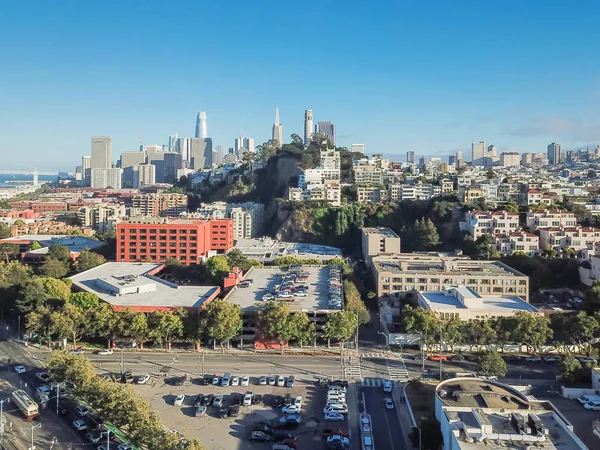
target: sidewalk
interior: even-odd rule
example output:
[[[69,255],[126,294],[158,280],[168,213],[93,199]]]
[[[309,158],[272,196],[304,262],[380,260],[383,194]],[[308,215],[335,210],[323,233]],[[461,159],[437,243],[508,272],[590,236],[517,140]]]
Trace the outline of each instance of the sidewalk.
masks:
[[[413,428],[413,423],[407,402],[402,402],[402,398],[404,394],[404,390],[405,384],[395,383],[394,388],[392,393],[394,402],[396,406],[396,410],[400,424],[402,428],[401,433],[404,439],[406,449],[414,448],[409,437]]]

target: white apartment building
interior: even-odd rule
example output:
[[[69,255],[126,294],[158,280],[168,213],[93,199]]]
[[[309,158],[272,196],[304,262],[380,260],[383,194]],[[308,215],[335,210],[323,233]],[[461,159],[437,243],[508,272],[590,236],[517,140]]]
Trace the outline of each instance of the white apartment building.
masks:
[[[326,201],[331,202],[333,206],[341,206],[341,189],[339,185],[308,185],[305,189],[299,188],[289,188],[289,192],[288,199],[294,201]]]
[[[295,201],[325,201],[330,202],[335,206],[341,206],[341,188],[339,183],[340,175],[340,152],[333,150],[322,150],[321,155],[320,165],[317,169],[307,170],[299,177],[298,187],[291,187],[288,191],[288,199]]]
[[[510,234],[519,229],[519,217],[518,213],[509,213],[505,211],[488,212],[482,211],[470,211],[465,214],[465,220],[459,224],[461,230],[469,233],[475,240],[482,235]]]
[[[507,234],[497,234],[492,236],[492,242],[496,249],[503,255],[510,256],[516,252],[520,252],[524,253],[528,256],[534,256],[540,252],[539,247],[539,238],[536,234],[520,231]]]
[[[521,154],[517,152],[503,152],[500,156],[500,163],[502,167],[511,167],[520,166],[521,160]]]
[[[577,221],[574,213],[564,210],[544,210],[542,211],[529,211],[527,214],[526,223],[532,233],[539,228],[566,227],[577,227]]]
[[[78,219],[81,225],[92,228],[99,233],[104,233],[109,231],[115,226],[117,221],[127,216],[127,212],[126,207],[122,204],[107,204],[101,203],[79,208],[77,214]]]
[[[379,203],[387,200],[387,191],[379,187],[371,186],[357,186],[357,198],[358,202],[365,203]]]
[[[298,183],[298,187],[303,188],[307,185],[312,184],[339,184],[340,180],[340,169],[334,169],[316,168],[314,169],[306,169],[303,173],[299,175]]]
[[[552,202],[549,196],[544,194],[540,191],[535,189],[530,189],[526,194],[520,194],[520,203],[526,206],[534,204],[545,204],[550,205]]]
[[[382,170],[373,165],[359,165],[354,167],[354,178],[356,184],[383,184],[383,174]]]
[[[400,196],[399,201],[409,200],[428,200],[434,196],[434,186],[430,184],[426,183],[418,183],[416,184],[406,185],[401,185]],[[441,187],[437,186],[440,192],[441,194]]]
[[[233,220],[234,236],[235,240],[259,237],[262,233],[264,226],[265,215],[264,204],[248,202],[247,203],[235,204],[231,204],[227,205],[227,216]]]
[[[119,168],[91,168],[91,180],[90,187],[94,188],[103,189],[109,188],[118,189],[122,189],[122,174],[123,170]]]
[[[557,251],[564,250],[570,248],[577,252],[594,246],[600,239],[600,229],[596,228],[576,226],[578,227],[565,227],[539,228],[540,236],[540,247],[544,250],[553,249]]]
[[[322,150],[320,153],[320,167],[324,169],[329,169],[340,170],[340,152],[333,149],[329,149],[327,150]]]
[[[148,186],[156,184],[156,166],[152,164],[142,164],[140,165],[135,165],[131,167],[132,173],[132,187],[136,189],[143,186]]]

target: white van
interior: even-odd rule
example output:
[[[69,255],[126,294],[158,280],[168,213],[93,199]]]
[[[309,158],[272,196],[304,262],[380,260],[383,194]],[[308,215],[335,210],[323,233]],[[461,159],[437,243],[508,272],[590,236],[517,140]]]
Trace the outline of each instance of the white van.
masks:
[[[576,399],[582,404],[586,404],[591,402],[600,401],[600,395],[584,395]]]
[[[229,372],[225,372],[223,376],[221,382],[221,386],[224,387],[228,387],[230,383],[231,374]]]
[[[332,404],[327,404],[323,411],[325,413],[333,412],[334,413],[347,414],[348,412],[348,408],[346,404],[338,403],[334,403]]]
[[[585,408],[589,410],[593,410],[595,411],[600,410],[600,401],[594,401],[584,404],[584,406]]]

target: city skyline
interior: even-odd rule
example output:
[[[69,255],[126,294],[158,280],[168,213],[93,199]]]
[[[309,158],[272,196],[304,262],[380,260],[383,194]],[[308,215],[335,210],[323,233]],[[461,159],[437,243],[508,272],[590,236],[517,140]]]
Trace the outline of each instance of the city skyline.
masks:
[[[139,142],[165,144],[174,130],[189,138],[195,135],[191,119],[199,110],[206,111],[211,122],[209,136],[227,149],[242,130],[261,144],[272,137],[273,108],[279,106],[280,122],[285,124],[284,142],[293,133],[303,136],[303,110],[312,108],[315,121],[325,119],[337,124],[337,145],[350,147],[353,142],[363,142],[370,153],[432,155],[469,154],[471,141],[495,142],[499,152],[544,152],[550,142],[559,142],[564,150],[600,143],[600,125],[596,120],[600,88],[600,63],[594,57],[594,43],[582,33],[571,33],[568,40],[548,36],[547,31],[556,26],[573,30],[600,8],[592,2],[581,8],[564,8],[557,2],[530,2],[518,5],[518,13],[503,5],[457,6],[434,1],[434,5],[385,5],[385,15],[347,5],[343,20],[333,11],[324,11],[318,21],[309,20],[311,7],[292,12],[305,21],[305,31],[296,35],[285,34],[284,24],[291,7],[258,9],[241,2],[234,5],[159,5],[139,12],[133,5],[110,2],[102,5],[42,5],[27,12],[20,3],[2,4],[2,11],[13,19],[0,32],[5,69],[0,77],[4,86],[0,111],[0,154],[6,158],[2,168],[25,169],[33,158],[41,169],[70,169],[88,147],[89,136],[112,136],[114,154],[138,149]],[[322,63],[318,72],[309,76],[291,58],[283,59],[278,71],[286,77],[266,71],[268,56],[306,51],[306,34],[319,36],[320,42],[336,48],[335,54]],[[204,39],[202,61],[188,57],[196,47],[191,25],[208,14],[218,22],[228,20],[234,32]],[[165,22],[180,20],[181,24],[166,35],[131,35],[130,23],[124,18],[134,15],[149,27],[162,27]],[[268,20],[283,39],[267,40],[247,35],[237,23]],[[364,36],[348,34],[348,25],[366,27]],[[174,60],[186,62],[186,71],[172,70]],[[374,68],[383,60],[387,62],[384,70]],[[510,35],[489,30],[511,30]],[[231,19],[231,6],[239,13]],[[17,37],[20,45],[7,45]]]

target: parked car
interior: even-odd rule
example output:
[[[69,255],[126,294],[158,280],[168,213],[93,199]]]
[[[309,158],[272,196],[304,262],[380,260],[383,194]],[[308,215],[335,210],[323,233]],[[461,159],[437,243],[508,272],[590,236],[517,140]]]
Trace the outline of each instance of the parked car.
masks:
[[[205,406],[199,405],[201,406],[198,406],[195,413],[195,417],[203,417],[205,414],[207,410],[207,407]]]
[[[270,293],[265,293],[261,298],[262,301],[268,301],[276,299],[274,295]]]
[[[596,363],[596,359],[592,357],[582,357],[577,359],[580,361],[578,362],[583,363]]]
[[[113,354],[113,350],[109,349],[105,349],[98,351],[98,353],[97,354],[101,356],[108,356]]]
[[[230,405],[228,408],[228,415],[231,417],[238,417],[239,413],[239,405]]]
[[[150,380],[150,376],[148,374],[144,374],[137,377],[135,381],[136,384],[145,384]]]
[[[86,406],[82,405],[77,405],[74,409],[75,413],[80,416],[82,417],[87,415],[88,413],[89,415],[89,410]]]
[[[14,368],[16,373],[21,374],[26,372],[26,368],[24,366],[20,365],[16,365]]]
[[[263,432],[261,431],[252,431],[250,435],[250,441],[253,442],[268,442],[272,440],[273,439],[271,435]]]
[[[329,412],[324,414],[324,421],[335,421],[342,422],[345,420],[344,415],[343,415],[339,413]]]
[[[284,401],[283,397],[279,396],[278,396],[274,398],[273,403],[273,407],[278,408],[284,406]]]
[[[81,348],[77,348],[75,349],[71,349],[69,353],[73,355],[83,355],[85,353],[85,349]]]
[[[436,354],[434,355],[428,355],[428,359],[431,361],[441,361],[439,360],[445,361],[447,360],[447,356],[445,355]]]
[[[185,394],[179,394],[175,399],[173,404],[175,405],[173,406],[182,406],[183,403],[185,399]]]
[[[231,380],[231,386],[239,386],[240,382],[240,378],[236,376],[234,376]]]
[[[38,372],[37,374],[36,372],[36,377],[41,381],[45,383],[49,381],[50,379],[50,378],[46,372]]]
[[[295,384],[295,377],[292,375],[290,375],[287,379],[286,383],[286,387],[291,388],[293,388]]]
[[[239,384],[244,387],[249,385],[250,377],[248,376],[243,376],[241,379],[241,383]]]
[[[250,402],[254,405],[257,405],[261,403],[262,399],[262,395],[260,394],[254,394],[252,398],[252,402]]]
[[[449,358],[453,361],[464,361],[465,359],[465,357],[463,355],[457,354]]]
[[[219,413],[218,411],[219,418],[224,418],[228,417],[228,409],[223,407],[221,408],[219,408]]]
[[[282,412],[286,414],[300,414],[301,410],[300,408],[295,405],[291,405],[289,406],[285,406],[282,408]]]
[[[212,379],[212,385],[214,386],[218,386],[220,383],[219,384],[219,380],[220,382],[219,377],[215,376]]]
[[[213,406],[217,408],[221,408],[223,403],[223,399],[224,397],[223,395],[219,395],[219,396],[214,397],[213,404]]]
[[[552,355],[545,358],[544,359],[545,362],[560,362],[562,358],[560,356],[556,355]]]
[[[272,376],[268,378],[268,384],[271,386],[275,386],[276,384],[276,378]]]
[[[533,355],[526,358],[525,361],[530,362],[540,362],[542,361],[541,357],[536,355]]]
[[[263,376],[262,375],[259,379],[259,385],[267,385],[267,377]]]
[[[288,415],[281,418],[280,419],[280,423],[287,424],[296,424],[296,425],[301,423],[301,417],[298,415]]]
[[[198,394],[194,399],[193,406],[198,407],[202,405],[203,404],[204,396],[203,394]]]
[[[78,431],[82,431],[87,429],[87,424],[84,419],[79,419],[72,422],[73,427]]]
[[[253,394],[252,392],[247,392],[244,396],[243,401],[243,405],[245,406],[249,406],[252,404]]]

